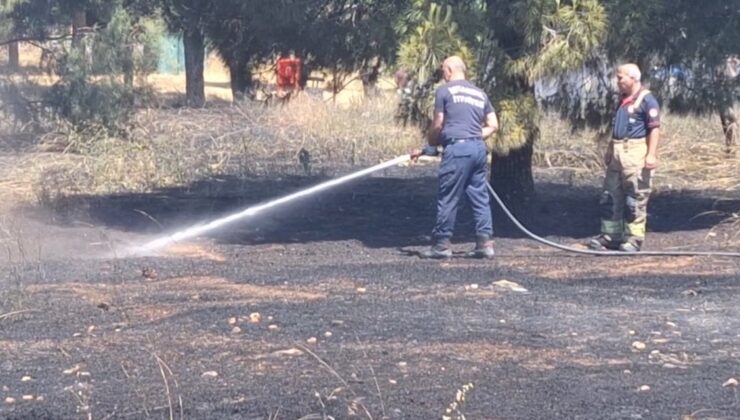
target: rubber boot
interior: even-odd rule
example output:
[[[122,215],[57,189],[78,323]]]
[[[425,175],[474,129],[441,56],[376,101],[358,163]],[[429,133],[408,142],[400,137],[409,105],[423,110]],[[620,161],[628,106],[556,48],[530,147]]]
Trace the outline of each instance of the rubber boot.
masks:
[[[619,245],[619,250],[623,252],[640,252],[642,245],[642,240],[635,238],[629,238]]]
[[[494,248],[494,244],[492,239],[488,236],[476,236],[476,244],[475,248],[466,254],[469,258],[493,259],[495,255]]]
[[[614,250],[618,250],[620,246],[620,241],[613,239],[610,235],[606,234],[602,234],[590,239],[587,243],[587,245],[590,249],[599,251]]]
[[[450,243],[449,239],[436,240],[433,246],[432,246],[427,250],[420,252],[419,256],[423,259],[446,259],[452,257],[451,243]]]

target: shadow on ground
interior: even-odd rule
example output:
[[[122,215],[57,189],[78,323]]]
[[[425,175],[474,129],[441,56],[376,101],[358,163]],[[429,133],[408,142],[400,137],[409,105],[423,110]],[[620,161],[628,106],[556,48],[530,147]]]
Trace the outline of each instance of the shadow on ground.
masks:
[[[401,247],[427,244],[435,215],[436,179],[428,175],[412,178],[404,174],[397,177],[374,177],[358,181],[263,212],[251,218],[230,224],[227,228],[210,235],[220,243],[235,244],[300,243],[324,241],[357,240],[369,247]],[[317,184],[327,178],[304,176],[245,179],[232,177],[202,181],[180,188],[163,189],[151,193],[68,197],[55,205],[54,221],[61,224],[81,221],[130,232],[153,234],[166,233],[198,223],[204,223],[250,206],[266,202]],[[577,239],[589,236],[598,231],[598,200],[600,189],[595,186],[574,186],[553,182],[540,182],[537,187],[537,199],[525,212],[519,211],[523,222],[534,232],[543,236]],[[722,192],[678,190],[655,194],[651,202],[649,230],[655,232],[677,232],[709,229],[722,221],[728,213],[740,207],[740,199],[721,199]],[[472,240],[473,225],[468,207],[464,205],[458,215],[456,240]],[[494,209],[497,237],[518,238],[522,236],[499,209]]]

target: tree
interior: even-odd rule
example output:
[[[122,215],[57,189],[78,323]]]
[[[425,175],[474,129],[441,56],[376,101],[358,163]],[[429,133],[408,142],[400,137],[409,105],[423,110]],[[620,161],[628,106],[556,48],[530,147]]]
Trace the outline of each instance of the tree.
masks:
[[[398,65],[409,74],[412,80],[410,93],[403,93],[396,118],[407,124],[410,120],[416,123],[425,131],[431,123],[431,118],[433,103],[432,90],[441,77],[439,70],[444,59],[451,55],[461,56],[468,65],[468,77],[474,77],[475,60],[473,52],[458,29],[457,20],[463,20],[464,14],[460,8],[455,9],[451,4],[440,4],[424,0],[415,0],[405,14],[404,19],[395,26],[403,40],[398,49]]]
[[[185,55],[186,85],[186,103],[191,106],[200,107],[205,104],[205,83],[204,79],[205,49],[206,41],[204,32],[215,7],[214,2],[195,0],[161,0],[163,15],[170,29],[174,32],[182,35]]]
[[[346,75],[358,71],[366,93],[372,96],[382,65],[394,62],[399,37],[394,27],[395,20],[406,7],[404,2],[397,1],[393,2],[373,0],[363,0],[341,1],[330,1],[323,9],[314,7],[314,15],[319,17],[304,28],[301,36],[302,48],[309,57],[311,65],[332,69],[335,75],[340,73]]]
[[[684,113],[714,113],[719,115],[725,135],[725,142],[729,149],[733,145],[737,131],[737,115],[736,106],[740,93],[740,81],[729,64],[737,54],[740,41],[740,5],[738,1],[708,0],[700,4],[686,0],[651,2],[639,2],[635,0],[604,0],[611,20],[622,24],[611,25],[607,50],[612,61],[636,61],[649,76],[652,69],[659,69],[650,78],[652,90],[662,97],[672,112]]]
[[[0,40],[5,40],[14,37],[15,30],[12,20],[8,18],[9,13],[15,6],[18,0],[0,0]],[[17,41],[11,41],[7,43],[8,57],[8,66],[11,71],[19,69],[19,45]]]
[[[255,66],[272,61],[277,54],[283,54],[293,50],[304,59],[305,68],[318,67],[331,69],[338,81],[345,75],[364,68],[369,73],[368,84],[373,79],[372,72],[377,71],[381,60],[390,60],[396,45],[392,25],[402,2],[386,2],[371,0],[300,0],[275,2],[271,0],[225,0],[213,12],[206,26],[206,34],[230,71],[234,98],[240,98],[251,87],[251,71]]]
[[[211,13],[205,25],[204,30],[215,49],[229,69],[232,93],[232,97],[237,100],[243,97],[252,84],[252,68],[265,58],[286,44],[286,40],[296,37],[298,28],[302,25],[301,16],[302,5],[306,0],[291,2],[274,2],[267,0],[252,0],[248,1],[232,0],[224,0]]]
[[[446,57],[453,54],[461,56],[468,65],[474,65],[472,51],[459,32],[459,26],[455,21],[458,15],[450,4],[442,4],[420,0],[416,0],[407,13],[404,24],[397,28],[404,38],[398,50],[398,64],[412,72],[419,81],[428,80],[433,73],[439,68]]]
[[[518,1],[487,0],[487,22],[491,30],[485,38],[481,49],[487,60],[482,64],[480,80],[488,89],[499,115],[501,128],[493,144],[491,178],[498,192],[514,204],[523,204],[533,193],[532,161],[533,147],[539,136],[539,112],[535,95],[535,83],[545,78],[561,76],[580,68],[596,57],[605,38],[607,27],[607,17],[604,9],[598,0],[522,0]]]
[[[134,14],[136,10],[132,8],[120,7],[114,9],[107,23],[94,32],[94,41],[91,46],[92,64],[92,73],[117,77],[122,75],[127,88],[133,89],[135,74],[147,74],[156,70],[156,66],[159,55],[159,42],[163,36],[164,28],[160,19],[146,16],[137,18]]]
[[[115,131],[123,127],[133,108],[133,80],[135,72],[146,72],[152,69],[152,62],[156,61],[157,25],[136,13],[153,12],[145,4],[144,0],[84,1],[62,0],[24,0],[16,3],[8,15],[12,21],[16,38],[42,42],[54,40],[58,46],[54,50],[54,64],[51,69],[59,77],[55,84],[37,102],[41,102],[57,116],[67,120],[78,128],[93,126]]]
[[[534,188],[532,165],[533,147],[539,136],[539,111],[535,95],[536,81],[549,77],[558,77],[580,68],[598,57],[607,29],[607,15],[598,0],[469,0],[465,1],[440,1],[439,6],[447,9],[450,13],[433,15],[415,29],[417,39],[438,39],[441,33],[451,42],[462,42],[456,49],[465,52],[461,45],[468,45],[478,58],[476,80],[489,94],[499,117],[501,129],[491,143],[493,162],[491,176],[498,192],[512,205],[523,204],[532,196]],[[422,41],[418,43],[418,56],[432,68],[447,51],[433,52],[429,46],[441,44],[437,41]],[[449,24],[435,24],[441,19],[442,23],[449,21],[461,22],[459,35],[449,33],[455,27]],[[435,4],[425,0],[418,0],[416,4]]]

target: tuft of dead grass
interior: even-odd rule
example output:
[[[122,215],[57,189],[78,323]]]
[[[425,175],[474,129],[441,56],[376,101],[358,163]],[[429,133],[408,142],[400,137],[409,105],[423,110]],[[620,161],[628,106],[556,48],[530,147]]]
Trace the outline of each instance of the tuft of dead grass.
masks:
[[[686,116],[669,114],[663,117],[659,150],[660,158],[659,167],[656,173],[656,188],[710,190],[730,193],[740,191],[740,153],[728,153],[723,144],[723,136],[719,120],[712,116]],[[603,159],[606,143],[595,130],[572,131],[568,123],[559,119],[555,116],[549,115],[543,119],[541,140],[535,145],[534,165],[543,168],[562,168],[579,171],[594,176],[601,176],[604,167]]]
[[[312,175],[327,171],[348,170],[355,166],[374,164],[406,152],[420,143],[418,130],[393,125],[394,104],[391,99],[377,99],[341,106],[303,95],[282,106],[267,107],[254,103],[198,109],[149,109],[138,112],[126,139],[112,138],[89,132],[85,138],[68,130],[44,137],[42,147],[64,151],[54,161],[47,159],[32,172],[37,177],[35,197],[44,204],[70,194],[102,194],[151,191],[158,188],[184,185],[199,180],[221,176]],[[299,155],[303,149],[309,158],[301,162]]]

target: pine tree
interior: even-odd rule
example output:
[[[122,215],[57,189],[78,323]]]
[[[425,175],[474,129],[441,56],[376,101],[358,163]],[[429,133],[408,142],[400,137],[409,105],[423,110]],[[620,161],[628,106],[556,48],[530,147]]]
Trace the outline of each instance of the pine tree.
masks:
[[[657,93],[672,112],[701,114],[710,113],[719,115],[725,135],[725,143],[729,151],[735,143],[739,128],[737,104],[740,99],[740,80],[737,75],[738,49],[740,42],[740,0],[709,0],[698,3],[687,0],[644,2],[633,0],[604,0],[611,20],[620,24],[611,25],[607,50],[612,61],[635,61],[641,66],[652,89]]]

